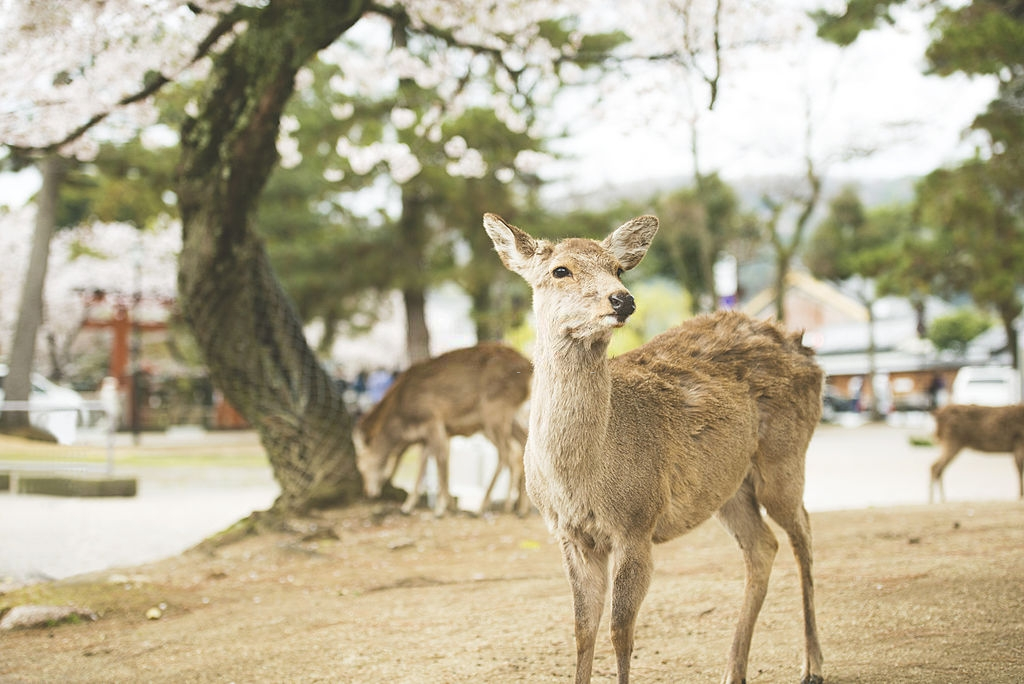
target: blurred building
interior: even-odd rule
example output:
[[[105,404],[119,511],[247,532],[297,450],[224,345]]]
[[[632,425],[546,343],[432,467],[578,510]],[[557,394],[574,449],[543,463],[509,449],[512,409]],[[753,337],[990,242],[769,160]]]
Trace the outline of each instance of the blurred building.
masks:
[[[871,398],[869,394],[886,392],[889,409],[928,409],[936,403],[937,394],[949,390],[960,367],[971,365],[1008,365],[1011,361],[1004,332],[1000,326],[994,326],[971,342],[965,354],[938,351],[922,334],[934,318],[952,310],[954,306],[936,297],[929,297],[918,312],[906,298],[882,297],[873,304],[874,324],[870,326],[867,306],[851,294],[801,271],[789,273],[784,301],[787,329],[805,331],[804,342],[815,350],[828,378],[828,391],[840,400],[853,401],[860,399],[863,408]],[[741,309],[756,318],[774,318],[774,288],[757,293]],[[873,367],[877,380],[874,384],[866,381]]]

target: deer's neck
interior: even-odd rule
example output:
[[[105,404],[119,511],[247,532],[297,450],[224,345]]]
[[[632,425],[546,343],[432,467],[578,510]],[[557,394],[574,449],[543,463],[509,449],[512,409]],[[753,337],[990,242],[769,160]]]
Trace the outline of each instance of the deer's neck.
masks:
[[[549,460],[570,470],[583,459],[593,459],[606,435],[611,409],[611,382],[607,358],[607,341],[590,346],[565,336],[539,337],[534,355],[534,383],[531,395],[531,438],[535,440],[534,458]]]

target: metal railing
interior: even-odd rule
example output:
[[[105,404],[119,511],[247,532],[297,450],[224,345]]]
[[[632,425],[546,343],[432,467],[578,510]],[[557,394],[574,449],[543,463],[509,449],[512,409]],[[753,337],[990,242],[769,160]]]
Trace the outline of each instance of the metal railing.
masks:
[[[84,400],[76,404],[60,405],[44,405],[31,401],[5,401],[0,401],[0,412],[28,412],[30,424],[51,433],[62,446],[69,447],[72,457],[76,449],[80,449],[79,434],[80,429],[101,428],[104,434],[105,460],[101,471],[107,475],[113,475],[115,462],[116,417],[103,402],[95,400]],[[61,470],[92,471],[96,470],[90,464],[79,461],[24,461],[5,458],[5,454],[0,451],[0,470]],[[55,414],[60,420],[52,420]]]

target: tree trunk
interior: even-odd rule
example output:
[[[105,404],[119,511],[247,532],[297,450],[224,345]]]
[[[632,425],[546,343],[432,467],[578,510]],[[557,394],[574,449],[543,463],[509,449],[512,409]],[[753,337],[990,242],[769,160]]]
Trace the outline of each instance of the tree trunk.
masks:
[[[404,270],[402,291],[406,320],[406,352],[410,364],[429,358],[429,332],[426,321],[425,302],[427,261],[428,229],[426,223],[426,203],[415,184],[407,184],[402,190],[402,213],[397,226],[401,243],[398,253],[398,261]]]
[[[781,253],[777,253],[776,258],[776,267],[774,276],[775,282],[774,299],[775,317],[777,322],[782,325],[786,325],[786,314],[785,299],[787,286],[788,274],[790,270],[790,261],[787,254]]]
[[[406,346],[409,363],[411,364],[430,358],[429,343],[429,330],[426,323],[425,300],[425,292],[419,288],[414,289],[410,288],[402,291],[406,317]]]
[[[352,421],[331,381],[306,342],[299,317],[271,269],[263,243],[253,229],[252,212],[277,157],[276,144],[280,115],[293,90],[296,70],[347,30],[363,13],[365,2],[326,0],[277,0],[261,8],[245,10],[247,26],[215,60],[198,116],[185,122],[182,129],[182,155],[177,184],[183,227],[183,241],[178,280],[182,309],[204,354],[212,380],[230,402],[258,431],[282,493],[273,508],[287,512],[346,502],[361,495],[361,479],[356,468],[351,436]]]
[[[497,317],[494,313],[497,308],[492,297],[491,289],[488,285],[482,284],[471,289],[472,309],[474,313],[475,332],[477,341],[501,341],[503,331],[499,327]]]
[[[1018,315],[1009,315],[1001,311],[1000,316],[1006,337],[1008,350],[1010,353],[1012,367],[1019,370],[1021,369],[1020,349],[1018,332],[1013,323]]]
[[[43,318],[44,288],[47,273],[50,242],[56,227],[56,213],[59,190],[67,169],[65,160],[56,156],[49,156],[40,163],[42,174],[42,185],[37,198],[37,209],[32,248],[21,295],[19,311],[8,360],[8,375],[4,381],[5,401],[28,401],[31,393],[31,379],[37,334]],[[0,429],[7,432],[27,428],[29,424],[29,413],[25,411],[6,411],[0,417]]]
[[[861,302],[866,306],[868,317],[868,347],[867,351],[868,371],[864,383],[870,391],[870,398],[869,416],[871,421],[878,421],[883,417],[880,410],[880,398],[877,393],[875,379],[877,372],[877,348],[875,332],[875,318],[873,308],[874,300],[865,300]]]

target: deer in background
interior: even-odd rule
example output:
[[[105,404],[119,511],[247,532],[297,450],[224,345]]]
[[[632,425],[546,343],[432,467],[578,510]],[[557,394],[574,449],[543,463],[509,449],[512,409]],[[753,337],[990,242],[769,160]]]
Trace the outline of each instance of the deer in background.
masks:
[[[610,360],[606,355],[610,338],[636,308],[619,275],[639,264],[658,228],[657,218],[648,215],[627,222],[602,241],[572,238],[555,243],[535,238],[491,213],[482,221],[503,263],[531,285],[537,333],[529,433],[525,457],[527,491],[560,544],[572,594],[577,654],[575,682],[590,681],[598,627],[611,580],[611,633],[620,684],[628,682],[636,617],[652,577],[652,545],[674,539],[714,515],[738,541],[746,562],[745,594],[723,681],[729,684],[744,682],[752,632],[765,595],[778,542],[761,515],[761,506],[788,534],[798,566],[802,592],[805,647],[801,682],[822,683],[822,660],[815,622],[809,518],[803,504],[805,451],[821,415],[823,375],[810,350],[778,326],[728,311],[699,317],[653,338],[648,344]]]
[[[1010,406],[948,405],[935,411],[936,437],[941,443],[941,454],[931,467],[931,479],[929,489],[929,503],[933,502],[933,494],[938,490],[941,501],[946,501],[941,477],[944,471],[964,447],[986,453],[1012,453],[1018,474],[1019,497],[1024,500],[1024,403]]]
[[[359,419],[353,432],[358,468],[363,478],[365,493],[372,498],[379,496],[385,482],[389,481],[402,454],[412,445],[422,446],[415,483],[401,509],[407,515],[415,508],[422,487],[428,459],[433,458],[437,468],[439,489],[435,507],[436,515],[443,515],[452,505],[448,484],[449,439],[453,436],[467,436],[480,432],[498,449],[498,463],[480,508],[481,514],[489,508],[492,491],[502,470],[509,470],[509,493],[505,505],[506,512],[512,510],[513,490],[518,491],[517,510],[520,515],[528,513],[530,506],[523,482],[522,449],[526,442],[526,430],[521,413],[529,395],[532,366],[528,359],[510,347],[495,343],[482,343],[472,347],[455,350],[413,365],[397,377],[377,405]]]

